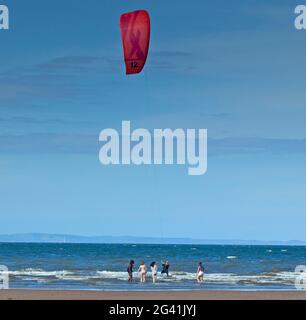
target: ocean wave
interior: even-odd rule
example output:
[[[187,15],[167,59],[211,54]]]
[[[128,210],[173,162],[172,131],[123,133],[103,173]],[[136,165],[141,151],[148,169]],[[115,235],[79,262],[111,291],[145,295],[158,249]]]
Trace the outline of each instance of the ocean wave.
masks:
[[[23,281],[30,281],[45,282],[57,280],[74,282],[99,281],[111,282],[116,281],[127,281],[128,277],[126,272],[102,270],[103,271],[99,271],[86,272],[82,270],[76,271],[65,270],[55,271],[47,271],[40,269],[22,269],[24,270],[13,271],[9,271],[10,276],[15,277]],[[290,285],[294,284],[296,278],[299,274],[292,272],[268,272],[264,273],[251,275],[240,275],[229,273],[208,273],[204,275],[204,283],[219,284],[241,284],[264,285],[274,285],[278,284],[285,285]],[[196,273],[173,271],[169,277],[160,275],[158,277],[158,282],[175,283],[195,281],[196,277]],[[139,279],[139,274],[135,271],[134,276],[135,279]],[[148,278],[151,278],[151,273],[148,271]]]
[[[237,259],[239,257],[235,256],[227,256],[227,259]]]
[[[16,276],[28,276],[53,277],[61,277],[66,276],[70,274],[73,274],[73,272],[65,270],[59,271],[46,271],[42,269],[38,269],[26,268],[28,269],[23,269],[16,271],[8,271],[9,275]]]

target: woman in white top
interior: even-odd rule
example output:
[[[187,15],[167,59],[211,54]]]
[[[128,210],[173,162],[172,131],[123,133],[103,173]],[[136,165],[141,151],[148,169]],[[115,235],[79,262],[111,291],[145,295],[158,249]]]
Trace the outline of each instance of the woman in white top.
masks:
[[[138,270],[138,271],[140,275],[140,282],[142,283],[146,282],[146,279],[147,269],[145,264],[144,261],[142,261],[140,266]]]
[[[156,283],[157,279],[158,268],[156,262],[152,262],[151,264],[152,278],[154,284]]]
[[[199,262],[198,268],[197,271],[197,280],[198,282],[202,282],[204,279],[204,268],[202,264],[202,262]]]

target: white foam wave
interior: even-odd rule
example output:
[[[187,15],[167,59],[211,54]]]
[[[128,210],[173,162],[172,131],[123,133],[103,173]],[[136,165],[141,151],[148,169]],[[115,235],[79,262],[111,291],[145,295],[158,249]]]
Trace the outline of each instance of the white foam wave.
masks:
[[[24,269],[16,271],[8,271],[9,275],[18,276],[27,276],[54,277],[62,277],[71,274],[73,274],[73,272],[64,270],[60,271],[46,271],[41,269],[37,269],[27,268],[28,269]]]
[[[126,280],[128,277],[126,272],[121,272],[103,271],[97,271],[97,274],[103,279],[109,279]],[[138,273],[134,273],[133,276],[133,277],[137,277],[138,275]]]

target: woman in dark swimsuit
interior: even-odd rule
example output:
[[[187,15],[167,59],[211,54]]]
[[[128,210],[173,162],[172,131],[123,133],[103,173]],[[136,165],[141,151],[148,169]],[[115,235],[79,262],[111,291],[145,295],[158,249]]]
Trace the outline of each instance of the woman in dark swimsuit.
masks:
[[[131,283],[133,280],[133,274],[134,260],[131,260],[128,265],[127,270],[129,278],[128,281]]]
[[[165,261],[167,262],[162,262],[162,269],[161,274],[166,274],[168,278],[169,274],[169,270],[170,266],[169,261]]]

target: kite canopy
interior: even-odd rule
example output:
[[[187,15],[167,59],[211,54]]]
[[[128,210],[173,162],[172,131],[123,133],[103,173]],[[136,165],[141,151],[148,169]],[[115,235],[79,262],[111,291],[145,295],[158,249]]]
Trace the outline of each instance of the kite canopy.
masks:
[[[123,45],[124,53],[124,57],[126,68],[126,74],[136,74],[141,72],[146,62],[147,57],[149,48],[150,36],[150,18],[148,12],[144,10],[139,10],[121,15],[120,20],[120,26]]]

